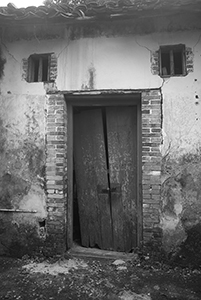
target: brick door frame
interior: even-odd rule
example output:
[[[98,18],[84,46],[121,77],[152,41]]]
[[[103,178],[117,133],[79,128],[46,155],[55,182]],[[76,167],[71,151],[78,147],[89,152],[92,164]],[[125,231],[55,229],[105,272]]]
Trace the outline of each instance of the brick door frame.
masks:
[[[140,111],[138,115],[138,127],[141,132],[138,137],[139,148],[138,157],[139,168],[138,183],[139,189],[138,193],[139,197],[138,202],[139,207],[138,228],[138,247],[142,241],[144,242],[149,241],[152,236],[160,239],[160,218],[159,220],[161,202],[160,198],[161,180],[161,164],[162,160],[160,151],[161,141],[162,119],[162,99],[160,89],[146,90],[113,91],[82,92],[78,91],[72,92],[61,92],[47,95],[46,134],[46,170],[47,204],[48,215],[47,224],[47,247],[51,248],[51,252],[60,253],[72,247],[73,241],[73,225],[72,221],[73,199],[73,167],[72,163],[73,151],[73,105],[92,105],[91,100],[98,97],[100,105],[108,105],[108,99],[120,95],[121,101],[127,97],[134,105],[138,105]],[[110,104],[118,105],[118,101],[116,97]],[[141,106],[139,101],[135,98],[141,96]]]

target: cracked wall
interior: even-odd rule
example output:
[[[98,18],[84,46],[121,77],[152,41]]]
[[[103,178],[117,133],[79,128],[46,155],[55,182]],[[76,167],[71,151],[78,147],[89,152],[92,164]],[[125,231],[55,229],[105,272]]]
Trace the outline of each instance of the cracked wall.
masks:
[[[1,174],[0,183],[3,188],[1,205],[26,209],[38,210],[38,214],[32,214],[30,219],[28,214],[10,214],[8,220],[17,228],[20,223],[26,224],[31,222],[31,228],[39,228],[38,222],[47,217],[46,207],[47,203],[45,194],[42,185],[44,173],[45,146],[44,142],[45,128],[45,92],[68,91],[75,90],[82,91],[128,89],[142,90],[160,89],[162,94],[161,117],[162,136],[160,149],[162,168],[151,171],[163,174],[157,178],[161,180],[161,195],[157,194],[159,207],[156,216],[160,218],[160,228],[163,234],[163,247],[168,251],[174,251],[187,237],[190,229],[200,224],[201,209],[200,204],[200,173],[201,115],[200,101],[201,93],[201,42],[200,19],[188,16],[188,23],[181,18],[174,18],[162,20],[158,18],[151,21],[151,27],[142,26],[142,22],[129,21],[127,27],[122,27],[121,21],[116,27],[112,24],[101,26],[97,25],[91,32],[88,27],[76,26],[67,26],[55,29],[54,35],[47,35],[45,29],[40,36],[40,29],[30,36],[24,28],[21,37],[16,38],[20,33],[15,31],[13,35],[8,35],[8,40],[3,42],[2,49],[6,62],[3,77],[1,81],[1,125],[0,138]],[[161,45],[172,45],[182,43],[190,50],[191,72],[183,77],[162,78],[157,75],[158,61],[152,69],[153,55]],[[53,53],[57,64],[57,76],[54,83],[27,83],[24,77],[26,59],[32,54],[49,53]],[[8,228],[5,218],[1,228]],[[153,114],[158,113],[151,108]],[[52,152],[51,145],[48,151]]]

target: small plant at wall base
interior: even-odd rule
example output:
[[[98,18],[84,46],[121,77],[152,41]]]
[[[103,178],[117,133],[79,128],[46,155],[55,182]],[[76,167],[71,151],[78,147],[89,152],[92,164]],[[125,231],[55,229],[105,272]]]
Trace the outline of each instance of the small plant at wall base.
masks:
[[[4,74],[4,66],[6,62],[6,59],[2,57],[2,51],[0,47],[0,78],[1,80]]]

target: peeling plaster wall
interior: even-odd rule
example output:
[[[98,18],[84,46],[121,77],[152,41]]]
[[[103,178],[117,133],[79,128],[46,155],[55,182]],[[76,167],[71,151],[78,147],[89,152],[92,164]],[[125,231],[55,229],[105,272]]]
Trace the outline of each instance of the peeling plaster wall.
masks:
[[[197,236],[196,232],[201,233],[201,152],[201,105],[200,101],[201,95],[201,71],[200,67],[201,61],[201,48],[200,35],[190,43],[193,33],[190,39],[189,36],[188,43],[193,50],[194,57],[193,59],[194,71],[183,78],[171,78],[165,80],[162,88],[163,98],[163,142],[161,149],[163,158],[162,169],[162,200],[161,223],[163,230],[163,245],[168,252],[175,252],[188,237]]]
[[[149,33],[148,26],[144,29],[145,33],[133,30],[127,29],[114,33],[108,26],[108,35],[106,29],[94,32],[73,29],[68,25],[62,33],[48,38],[40,37],[40,32],[34,32],[33,38],[13,40],[11,36],[9,41],[4,41],[2,49],[6,62],[4,72],[5,76],[1,79],[1,114],[2,138],[1,149],[1,170],[2,186],[5,186],[5,176],[16,176],[24,180],[22,184],[23,196],[19,199],[16,195],[11,197],[12,203],[22,208],[38,209],[38,215],[33,215],[30,219],[27,214],[22,216],[36,223],[37,217],[44,218],[46,215],[44,190],[38,184],[37,175],[41,176],[42,164],[33,162],[32,170],[26,158],[33,144],[36,152],[36,161],[40,152],[42,162],[44,158],[44,121],[45,117],[44,102],[47,86],[42,83],[29,83],[23,79],[22,61],[32,54],[54,52],[58,62],[58,75],[53,89],[69,91],[70,90],[121,89],[142,89],[161,88],[163,98],[162,109],[162,132],[161,151],[163,159],[161,181],[162,186],[161,199],[161,215],[160,226],[163,231],[163,244],[166,251],[171,251],[187,237],[189,229],[201,223],[201,131],[201,67],[201,25],[197,19],[195,24],[193,18],[189,18],[184,28],[178,24],[176,29],[173,21],[166,18],[164,23],[159,18]],[[194,70],[186,76],[163,79],[159,76],[152,74],[151,65],[151,56],[153,52],[158,50],[160,45],[170,45],[183,43],[192,49]],[[10,221],[18,223],[19,215],[12,215]],[[23,149],[27,139],[28,145]],[[153,31],[157,26],[157,32]],[[37,124],[33,122],[33,117]]]
[[[21,256],[26,253],[32,253],[36,247],[41,243],[45,233],[44,228],[40,228],[39,224],[47,217],[46,204],[46,195],[44,190],[45,160],[45,142],[44,135],[45,131],[44,124],[44,96],[14,95],[0,95],[0,102],[1,109],[0,114],[0,143],[1,147],[0,152],[0,224],[0,254],[7,254]],[[26,212],[8,212],[11,209]],[[1,211],[3,209],[8,211]]]

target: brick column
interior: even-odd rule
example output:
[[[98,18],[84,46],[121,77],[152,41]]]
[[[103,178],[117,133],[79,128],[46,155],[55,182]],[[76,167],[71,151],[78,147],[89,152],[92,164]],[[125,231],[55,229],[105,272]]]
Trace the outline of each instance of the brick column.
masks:
[[[47,222],[47,249],[49,253],[61,253],[65,251],[66,247],[65,243],[66,239],[66,201],[65,178],[66,169],[67,125],[67,115],[65,99],[63,95],[58,95],[55,94],[47,96],[46,134],[46,178],[47,200],[48,219]]]
[[[161,107],[162,99],[160,90],[152,90],[148,91],[144,91],[142,94],[142,183],[143,205],[143,238],[144,242],[148,241],[154,234],[155,238],[160,238],[161,230],[160,231],[159,223],[161,199],[161,165],[162,159],[160,150],[161,142],[161,132],[162,116]]]

